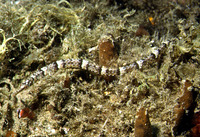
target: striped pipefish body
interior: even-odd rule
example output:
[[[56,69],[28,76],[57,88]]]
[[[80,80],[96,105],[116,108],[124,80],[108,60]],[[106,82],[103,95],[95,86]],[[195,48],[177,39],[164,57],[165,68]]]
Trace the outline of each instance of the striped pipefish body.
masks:
[[[140,60],[138,60],[128,65],[120,67],[112,68],[98,65],[88,60],[82,59],[73,59],[59,60],[48,65],[43,67],[35,72],[26,80],[21,84],[20,89],[15,92],[14,95],[15,96],[16,95],[26,88],[30,86],[34,83],[34,81],[38,80],[43,77],[51,74],[51,73],[56,71],[60,69],[78,69],[88,71],[97,75],[104,76],[116,76],[120,75],[120,76],[133,70],[133,69],[137,69],[139,70],[143,68],[143,65],[147,63],[151,60],[155,60],[163,53],[166,46],[164,43],[160,48],[154,49],[152,53],[148,56],[147,57]]]

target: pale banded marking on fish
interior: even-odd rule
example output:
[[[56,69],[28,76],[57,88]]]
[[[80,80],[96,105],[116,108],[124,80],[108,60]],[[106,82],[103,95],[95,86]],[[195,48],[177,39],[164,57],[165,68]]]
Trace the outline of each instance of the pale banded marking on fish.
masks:
[[[51,75],[54,72],[60,69],[79,69],[88,71],[97,75],[108,76],[112,76],[123,75],[133,70],[134,69],[139,69],[139,70],[143,68],[143,64],[144,64],[150,60],[158,58],[159,54],[163,53],[165,47],[165,43],[163,46],[157,49],[153,49],[157,51],[153,51],[150,55],[143,59],[136,61],[133,63],[125,66],[114,68],[109,68],[104,66],[100,66],[94,63],[84,59],[73,59],[59,60],[41,68],[41,69],[32,74],[26,81],[22,83],[20,89],[13,94],[14,96],[16,95],[26,88],[32,85],[34,82],[35,81],[47,75]]]

